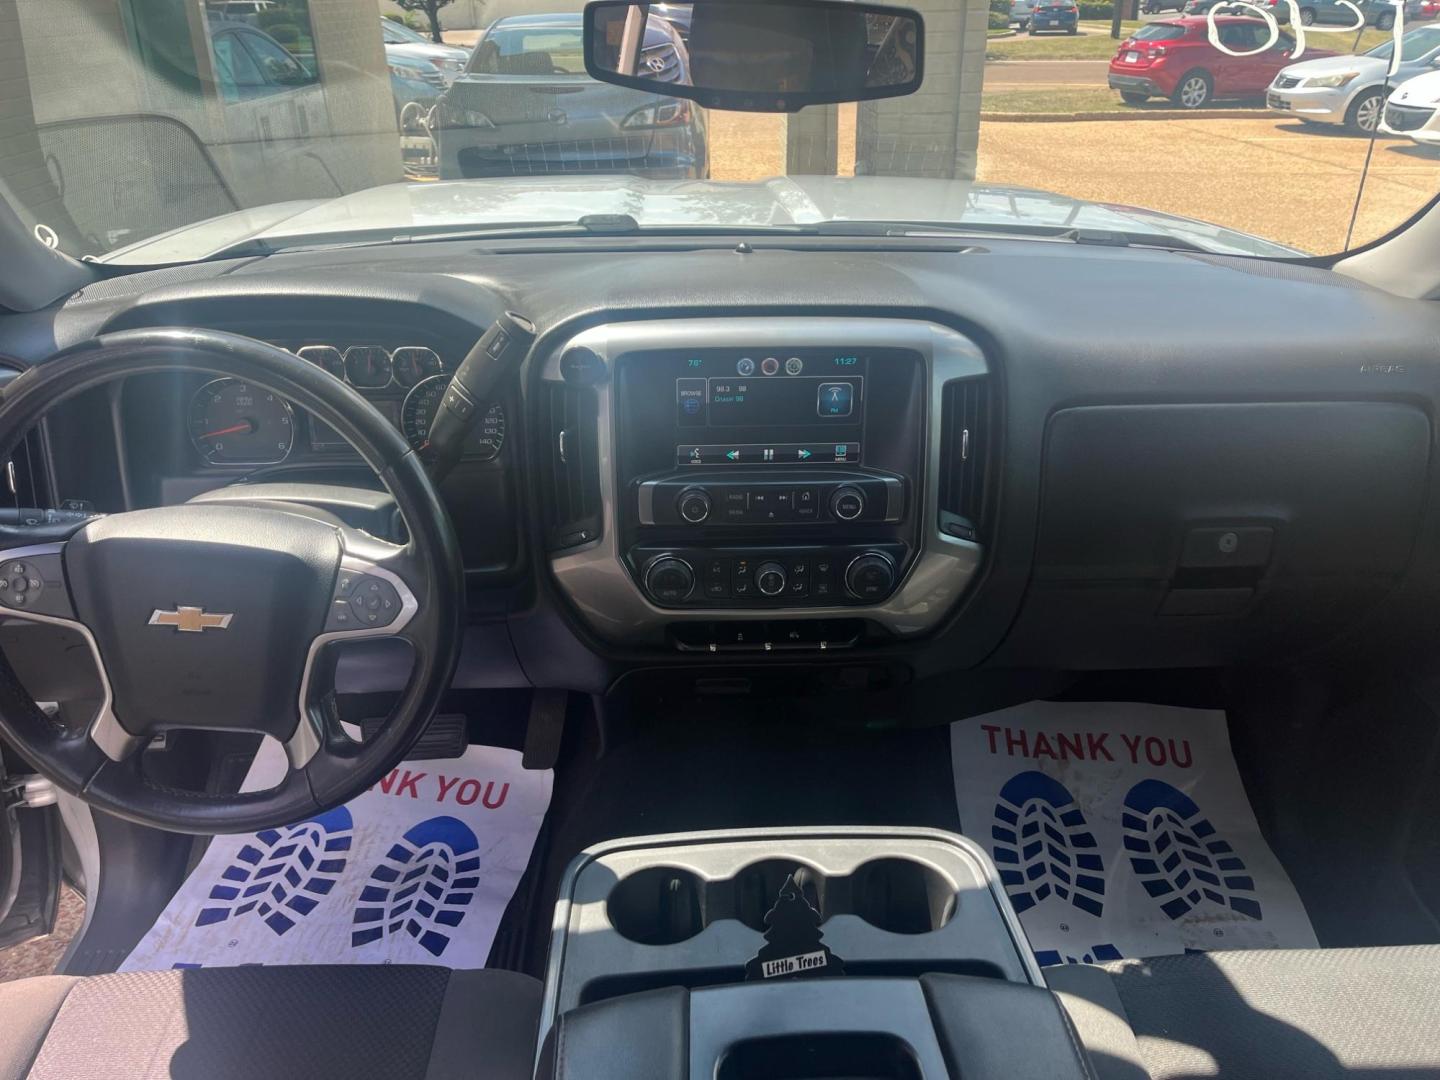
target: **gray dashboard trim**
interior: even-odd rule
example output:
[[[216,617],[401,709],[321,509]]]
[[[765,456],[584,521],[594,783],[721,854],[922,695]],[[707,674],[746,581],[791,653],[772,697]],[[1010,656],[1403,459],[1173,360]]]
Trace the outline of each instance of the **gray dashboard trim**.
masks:
[[[988,374],[988,366],[979,345],[956,331],[928,321],[878,318],[737,317],[733,318],[660,320],[598,325],[575,335],[545,358],[541,379],[562,383],[558,358],[569,348],[582,346],[592,350],[607,364],[607,376],[595,386],[598,402],[598,453],[603,514],[601,535],[596,541],[552,557],[550,566],[559,586],[595,632],[612,641],[634,643],[651,640],[670,623],[835,617],[840,614],[870,618],[900,636],[915,636],[933,629],[957,602],[976,571],[983,551],[978,544],[945,535],[938,530],[940,419],[946,382]],[[612,362],[632,350],[752,346],[758,339],[778,348],[820,346],[841,342],[858,347],[904,347],[920,353],[925,364],[929,407],[925,420],[926,454],[919,513],[922,526],[919,553],[897,590],[883,603],[866,606],[785,608],[774,612],[751,609],[664,609],[647,600],[623,563],[617,545],[618,484]]]

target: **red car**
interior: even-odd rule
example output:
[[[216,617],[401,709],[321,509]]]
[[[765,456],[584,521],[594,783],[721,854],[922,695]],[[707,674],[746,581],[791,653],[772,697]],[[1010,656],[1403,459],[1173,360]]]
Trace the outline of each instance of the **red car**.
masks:
[[[1205,16],[1150,22],[1121,44],[1109,67],[1109,87],[1119,90],[1125,103],[1139,104],[1154,96],[1167,97],[1180,108],[1197,109],[1218,98],[1260,97],[1281,68],[1290,64],[1295,39],[1282,29],[1277,40],[1269,49],[1246,56],[1233,56],[1210,44]],[[1239,16],[1218,16],[1215,20],[1220,41],[1235,52],[1248,52],[1262,48],[1271,34],[1265,20]],[[1306,46],[1307,59],[1332,54]]]

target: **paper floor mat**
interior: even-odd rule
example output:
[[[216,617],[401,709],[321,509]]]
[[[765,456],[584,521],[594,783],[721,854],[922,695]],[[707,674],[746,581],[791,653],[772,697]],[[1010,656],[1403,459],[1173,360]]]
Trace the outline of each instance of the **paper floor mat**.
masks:
[[[523,770],[519,751],[472,745],[461,758],[405,762],[377,785],[343,806],[296,824],[257,833],[215,837],[199,864],[119,970],[125,971],[251,964],[418,963],[460,968],[483,968],[504,911],[527,864],[551,795],[552,772]],[[287,767],[282,747],[266,739],[247,776],[245,791],[271,786]]]
[[[1224,712],[1127,703],[1034,703],[953,723],[951,742],[959,814],[964,833],[987,847],[1041,965],[1246,947],[1314,947],[1318,942],[1297,893],[1261,835],[1232,756]]]

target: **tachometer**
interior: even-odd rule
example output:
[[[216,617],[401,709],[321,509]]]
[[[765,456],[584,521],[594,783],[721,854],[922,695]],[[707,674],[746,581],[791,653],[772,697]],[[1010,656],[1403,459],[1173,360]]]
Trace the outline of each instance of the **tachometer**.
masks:
[[[443,366],[439,356],[431,348],[408,346],[395,349],[392,355],[392,370],[395,381],[406,388],[415,386],[421,379],[442,373]]]
[[[413,448],[421,449],[427,441],[431,424],[439,409],[451,377],[447,375],[435,375],[421,381],[408,393],[401,407],[401,430]],[[505,415],[502,406],[497,403],[485,406],[465,444],[464,457],[471,460],[493,460],[499,453],[505,440]]]
[[[290,403],[269,391],[235,378],[221,378],[205,384],[192,397],[188,413],[188,428],[195,447],[207,462],[222,465],[244,465],[273,464],[283,461],[290,453],[294,438],[294,416]]]

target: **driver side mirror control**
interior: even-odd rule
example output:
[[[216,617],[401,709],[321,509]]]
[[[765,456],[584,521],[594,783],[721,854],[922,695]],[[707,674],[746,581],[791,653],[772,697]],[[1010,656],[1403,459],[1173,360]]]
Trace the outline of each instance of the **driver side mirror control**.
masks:
[[[390,582],[380,576],[343,570],[338,575],[329,616],[325,626],[325,631],[341,631],[380,628],[390,625],[400,614],[402,603],[397,591]]]

